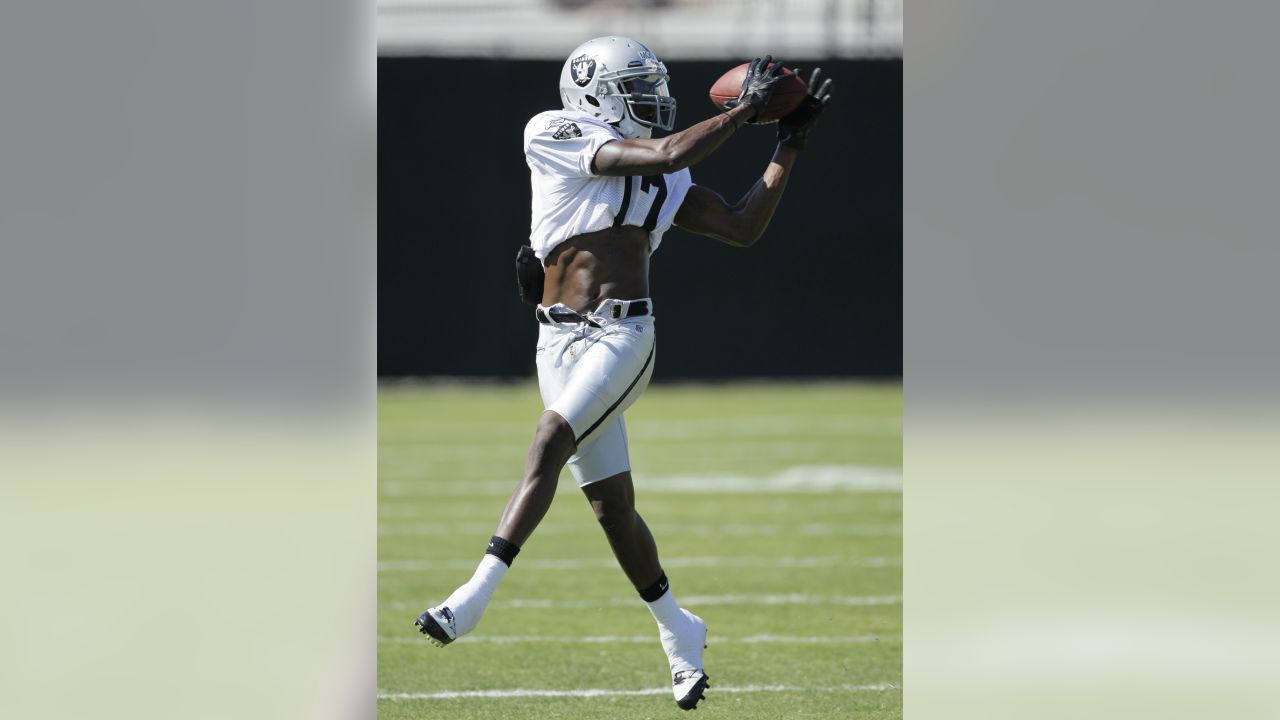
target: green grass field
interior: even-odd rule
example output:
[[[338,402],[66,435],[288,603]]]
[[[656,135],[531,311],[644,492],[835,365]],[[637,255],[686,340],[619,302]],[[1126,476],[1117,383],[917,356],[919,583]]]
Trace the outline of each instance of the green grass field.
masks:
[[[668,385],[650,387],[627,415],[638,508],[652,529],[676,597],[710,626],[704,665],[713,683],[695,718],[901,718],[902,710],[901,386],[897,384],[797,384]],[[416,615],[470,577],[520,470],[541,405],[535,386],[386,386],[379,394],[379,714],[381,718],[662,718],[682,716],[669,691],[669,673],[652,618],[612,558],[607,542],[570,474],[563,474],[555,504],[506,577],[478,630],[443,649],[432,646],[412,627]]]

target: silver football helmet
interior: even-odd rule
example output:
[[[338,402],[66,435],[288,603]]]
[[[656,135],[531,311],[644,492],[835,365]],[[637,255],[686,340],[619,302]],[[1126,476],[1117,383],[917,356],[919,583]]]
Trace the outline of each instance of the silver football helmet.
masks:
[[[572,52],[563,67],[560,79],[561,98],[565,109],[581,110],[615,126],[625,138],[651,137],[653,127],[668,131],[673,130],[677,103],[670,95],[667,86],[669,77],[665,67],[647,47],[635,40],[619,36],[608,36],[593,39],[581,45]]]

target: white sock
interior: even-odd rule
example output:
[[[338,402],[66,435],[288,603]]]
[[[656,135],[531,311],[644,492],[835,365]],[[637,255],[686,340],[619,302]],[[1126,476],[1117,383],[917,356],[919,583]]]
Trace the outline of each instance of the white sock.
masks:
[[[687,614],[682,610],[674,596],[673,592],[668,589],[661,597],[652,602],[645,602],[658,624],[660,642],[668,657],[673,673],[684,670],[700,669],[700,643],[693,646],[689,645],[692,622]],[[682,637],[685,642],[681,643]]]
[[[669,588],[661,597],[652,602],[645,602],[660,628],[679,629],[688,622],[672,592]]]
[[[508,569],[508,565],[494,555],[485,554],[473,576],[469,581],[453,592],[442,604],[453,612],[458,636],[472,631],[478,624],[494,592]]]

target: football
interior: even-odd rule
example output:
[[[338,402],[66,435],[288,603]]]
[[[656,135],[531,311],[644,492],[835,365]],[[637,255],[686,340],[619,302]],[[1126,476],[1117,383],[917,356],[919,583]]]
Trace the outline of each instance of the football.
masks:
[[[807,93],[807,87],[801,78],[790,70],[784,67],[782,71],[784,77],[778,82],[770,99],[752,123],[763,124],[774,122],[790,113],[798,107]],[[720,110],[724,109],[725,103],[738,97],[748,68],[747,62],[733,68],[720,77],[711,87],[709,95],[711,102]]]

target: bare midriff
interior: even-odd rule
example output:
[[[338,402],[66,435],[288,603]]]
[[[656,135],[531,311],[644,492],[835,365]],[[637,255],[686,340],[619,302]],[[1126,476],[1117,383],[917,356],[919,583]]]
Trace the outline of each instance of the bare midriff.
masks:
[[[602,300],[610,298],[626,300],[648,297],[648,283],[649,233],[643,227],[623,226],[582,234],[569,239],[556,247],[545,260],[545,280],[542,304],[547,307],[560,302],[580,313],[595,309]]]

